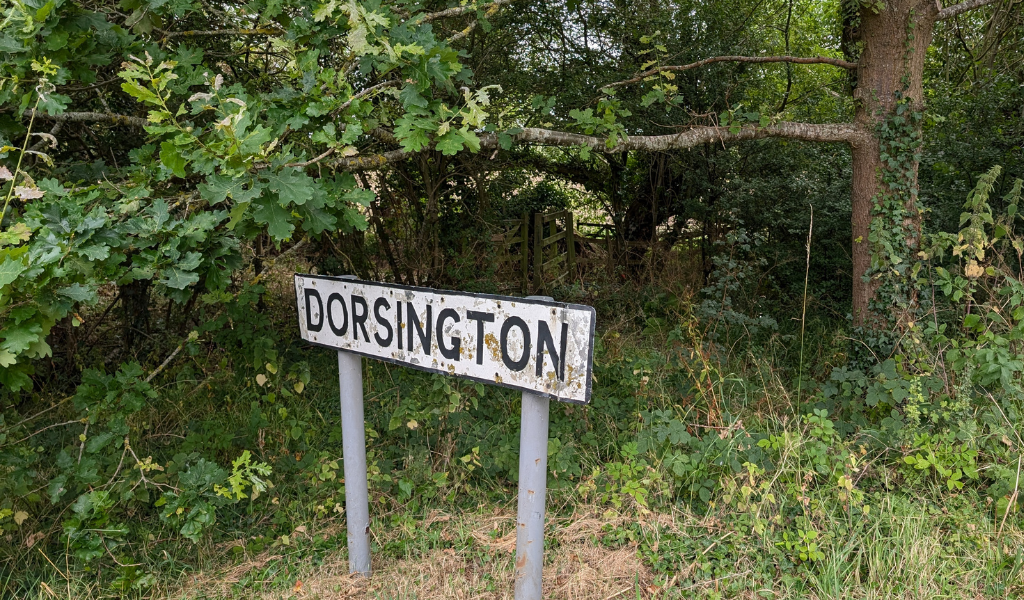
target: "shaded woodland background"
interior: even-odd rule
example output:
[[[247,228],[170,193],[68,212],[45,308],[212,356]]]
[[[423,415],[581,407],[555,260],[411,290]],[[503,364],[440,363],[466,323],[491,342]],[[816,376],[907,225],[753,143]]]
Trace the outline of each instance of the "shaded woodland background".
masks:
[[[12,597],[449,597],[458,593],[510,596],[512,515],[518,448],[518,400],[513,392],[365,362],[375,567],[381,574],[368,584],[347,577],[335,358],[296,339],[291,273],[355,274],[364,279],[514,295],[537,292],[597,307],[599,336],[592,406],[554,406],[549,451],[552,534],[546,587],[557,597],[855,597],[1018,597],[1024,589],[1020,507],[1024,239],[1016,232],[1024,164],[1024,7],[1019,0],[963,3],[824,1],[323,2],[21,1],[5,4],[0,32],[0,192],[0,595]],[[538,220],[557,213],[556,241],[537,257]]]

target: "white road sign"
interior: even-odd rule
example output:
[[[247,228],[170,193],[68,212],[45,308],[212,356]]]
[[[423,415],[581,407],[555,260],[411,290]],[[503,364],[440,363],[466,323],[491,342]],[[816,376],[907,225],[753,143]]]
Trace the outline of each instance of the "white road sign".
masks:
[[[561,401],[586,404],[590,401],[595,315],[593,307],[554,302],[413,287],[356,280],[297,274],[295,280],[301,337],[308,342],[421,369],[547,395]]]

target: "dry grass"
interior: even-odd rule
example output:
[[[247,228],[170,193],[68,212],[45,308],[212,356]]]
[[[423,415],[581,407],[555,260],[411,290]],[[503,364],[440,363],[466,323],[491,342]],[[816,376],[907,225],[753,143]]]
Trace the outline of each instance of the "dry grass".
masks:
[[[648,512],[609,516],[594,506],[581,507],[575,514],[549,522],[544,584],[545,598],[575,600],[651,599],[678,598],[687,593],[700,597],[719,592],[730,582],[744,582],[739,591],[725,597],[818,600],[876,599],[922,600],[940,597],[987,600],[984,589],[1002,574],[1009,598],[1024,588],[1024,570],[1008,575],[995,567],[1024,544],[1024,535],[1017,527],[1003,532],[967,530],[981,535],[972,554],[949,545],[952,532],[942,521],[883,504],[884,517],[873,528],[826,547],[826,556],[807,576],[805,584],[776,582],[769,584],[756,574],[764,558],[755,553],[739,559],[729,574],[708,580],[693,572],[697,564],[683,564],[669,581],[660,580],[642,563],[635,544],[611,549],[599,543],[607,525],[614,529],[631,522],[638,522],[656,552],[660,532],[681,535],[684,524],[691,535],[700,533],[723,543],[735,533],[720,517]],[[344,532],[336,522],[321,530],[297,533],[338,539],[339,549],[320,566],[307,566],[282,547],[240,560],[230,558],[231,542],[217,547],[222,565],[192,576],[176,590],[163,590],[152,597],[192,600],[234,599],[275,600],[367,599],[377,600],[478,599],[512,599],[514,587],[514,513],[504,508],[492,514],[483,513],[451,515],[435,511],[420,522],[414,533],[395,526],[378,532],[377,544],[383,544],[433,530],[462,550],[444,549],[412,553],[399,559],[375,556],[371,580],[349,575],[347,559],[343,552]],[[287,569],[290,574],[272,587],[260,578],[272,579]]]
[[[402,559],[375,558],[371,580],[349,575],[347,559],[340,550],[335,558],[318,567],[308,568],[297,566],[290,589],[264,590],[251,589],[241,590],[235,585],[250,575],[287,558],[278,548],[207,574],[201,579],[193,578],[169,597],[185,599],[206,598],[244,598],[309,600],[334,598],[411,599],[501,599],[513,597],[515,536],[513,531],[514,513],[496,515],[432,516],[424,524],[436,523],[447,531],[464,531],[471,540],[471,552],[459,553],[451,549],[436,550]],[[597,541],[603,526],[623,522],[626,517],[602,518],[595,514],[582,514],[550,524],[543,583],[546,597],[573,600],[604,600],[623,597],[635,598],[637,589],[645,599],[653,591],[653,574],[640,561],[635,546],[607,549]],[[329,532],[317,531],[310,534],[321,536]],[[225,551],[235,544],[224,544]]]

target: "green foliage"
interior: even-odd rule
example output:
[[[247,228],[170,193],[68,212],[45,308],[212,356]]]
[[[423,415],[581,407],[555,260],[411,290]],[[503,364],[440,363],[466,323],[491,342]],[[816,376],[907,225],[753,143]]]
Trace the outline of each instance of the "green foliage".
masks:
[[[232,501],[238,501],[245,498],[256,498],[272,484],[262,479],[270,475],[272,471],[270,466],[262,462],[251,464],[251,453],[246,449],[237,459],[232,462],[232,471],[227,480],[228,486],[214,485],[214,492]],[[250,495],[245,492],[247,488],[251,489]]]
[[[913,447],[914,453],[904,457],[904,461],[915,469],[926,474],[933,471],[935,476],[945,483],[950,490],[958,490],[964,487],[964,477],[974,480],[979,479],[977,464],[978,452],[967,443],[957,443],[952,433],[941,435],[918,434],[915,438]]]
[[[777,331],[778,327],[776,320],[768,314],[764,305],[765,289],[771,285],[771,279],[762,272],[769,263],[759,251],[766,241],[762,235],[751,235],[740,223],[735,228],[728,232],[723,240],[716,242],[718,252],[712,258],[714,269],[712,276],[701,291],[704,298],[699,309],[699,315],[711,325],[716,337],[732,341],[743,335],[758,337],[765,332]]]
[[[91,562],[114,550],[124,542],[124,538],[128,531],[124,526],[111,523],[109,512],[114,506],[115,502],[107,491],[97,491],[81,495],[71,506],[71,516],[64,521],[64,533],[67,537],[69,547],[75,558],[84,562]]]
[[[877,314],[894,321],[910,318],[902,315],[914,310],[917,293],[917,281],[921,265],[914,251],[920,244],[918,227],[922,218],[916,179],[918,166],[921,160],[923,112],[916,108],[911,98],[898,95],[893,112],[878,124],[876,134],[880,143],[880,158],[882,165],[879,174],[882,192],[874,199],[872,217],[868,239],[871,251],[871,268],[867,274],[878,288],[873,309]]]
[[[980,178],[977,186],[968,197],[960,220],[961,230],[956,234],[935,234],[928,256],[941,260],[948,253],[959,262],[951,269],[936,265],[936,286],[958,309],[956,315],[966,336],[945,336],[945,328],[936,326],[929,330],[938,344],[948,345],[945,357],[952,368],[960,372],[970,370],[974,382],[987,387],[998,386],[1005,390],[1017,388],[1024,365],[1020,357],[1020,342],[1024,333],[1024,285],[1021,281],[1017,263],[1024,252],[1024,241],[1014,232],[1023,182],[1018,178],[1003,199],[1005,214],[995,218],[988,201],[1001,169],[997,166]]]
[[[380,279],[498,289],[486,244],[498,218],[569,207],[612,220],[622,241],[659,240],[642,269],[621,268],[610,278],[584,276],[557,292],[599,306],[601,327],[591,407],[553,406],[548,453],[551,516],[561,518],[576,506],[603,512],[602,545],[634,547],[669,596],[850,595],[852,589],[821,583],[845,567],[845,582],[878,582],[882,572],[905,572],[884,557],[916,555],[925,536],[905,530],[927,517],[956,551],[993,567],[977,595],[1010,596],[1018,590],[1021,562],[991,530],[1018,532],[1022,355],[1021,243],[1014,231],[1022,184],[985,174],[958,222],[954,208],[983,169],[998,162],[1019,175],[1019,78],[1012,71],[984,76],[987,52],[960,59],[928,50],[928,110],[900,97],[878,127],[883,166],[870,240],[883,315],[894,314],[901,328],[864,340],[869,352],[840,350],[851,335],[842,319],[849,292],[849,151],[770,139],[735,148],[709,143],[686,152],[605,154],[599,147],[518,151],[512,138],[531,126],[558,127],[601,137],[607,147],[692,124],[716,124],[733,134],[787,120],[832,124],[854,109],[845,73],[828,68],[718,63],[680,73],[663,69],[635,85],[597,88],[651,69],[725,54],[836,56],[836,20],[855,30],[858,17],[886,10],[880,2],[790,3],[786,23],[751,1],[658,5],[552,2],[502,12],[483,3],[257,2],[229,6],[128,0],[119,4],[9,2],[0,27],[0,429],[0,566],[0,595],[31,596],[52,571],[99,586],[81,594],[137,594],[200,566],[217,547],[216,560],[245,560],[270,549],[285,555],[239,580],[238,595],[293,590],[286,560],[320,563],[343,547],[344,490],[333,356],[295,341],[290,282],[271,273],[275,260],[292,258]],[[365,369],[370,490],[380,555],[399,558],[472,546],[467,534],[429,527],[434,515],[489,510],[513,496],[518,462],[518,399],[514,393],[370,363]],[[807,368],[793,359],[793,308],[802,288],[809,203],[816,215],[809,301],[818,351]],[[817,377],[812,401],[794,406],[789,380]],[[398,149],[417,154],[371,177],[352,174],[390,159]],[[936,235],[912,240],[924,206]],[[921,199],[915,190],[918,163],[924,164]],[[678,282],[664,265],[686,264]],[[967,593],[953,585],[931,595]]]
[[[0,102],[16,115],[28,112],[26,128],[19,117],[0,123],[1,158],[11,163],[0,172],[5,200],[0,219],[0,315],[3,339],[0,349],[0,380],[11,393],[29,388],[35,360],[52,355],[47,339],[56,324],[70,315],[80,325],[79,311],[97,302],[101,285],[153,284],[157,295],[182,305],[199,293],[223,293],[244,263],[241,247],[265,235],[275,244],[331,232],[366,229],[363,209],[374,197],[328,155],[345,160],[359,153],[356,145],[374,127],[392,126],[403,147],[416,151],[429,142],[445,154],[479,150],[478,130],[489,125],[487,108],[498,86],[467,89],[471,75],[450,43],[438,37],[422,17],[390,5],[329,3],[319,7],[258,3],[240,8],[238,14],[209,13],[199,5],[175,3],[133,7],[130,17],[101,7],[59,2],[35,8],[17,2],[5,9],[0,50],[4,57]],[[64,125],[77,130],[80,119],[108,124],[97,130],[110,147],[110,163],[96,162],[83,180],[73,148],[56,136]],[[272,48],[261,71],[250,68],[249,49],[240,65],[227,50],[242,46],[251,35]],[[191,35],[195,29],[225,30],[225,36]],[[238,23],[252,20],[254,28],[232,35]],[[122,135],[143,121],[144,135]],[[333,53],[337,42],[350,45],[350,51]],[[41,128],[56,121],[59,125],[47,134]]]

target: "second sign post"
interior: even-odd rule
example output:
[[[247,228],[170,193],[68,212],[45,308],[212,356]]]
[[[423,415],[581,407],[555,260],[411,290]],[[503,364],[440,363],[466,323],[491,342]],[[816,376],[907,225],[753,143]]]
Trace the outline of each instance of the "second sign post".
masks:
[[[549,297],[514,298],[366,282],[350,277],[336,278],[296,274],[295,281],[301,337],[311,343],[337,349],[338,355],[350,572],[370,575],[370,538],[361,355],[420,369],[522,390],[515,594],[516,600],[541,600],[542,585],[549,407],[550,399],[583,404],[590,402],[595,314],[592,307],[554,302]]]

